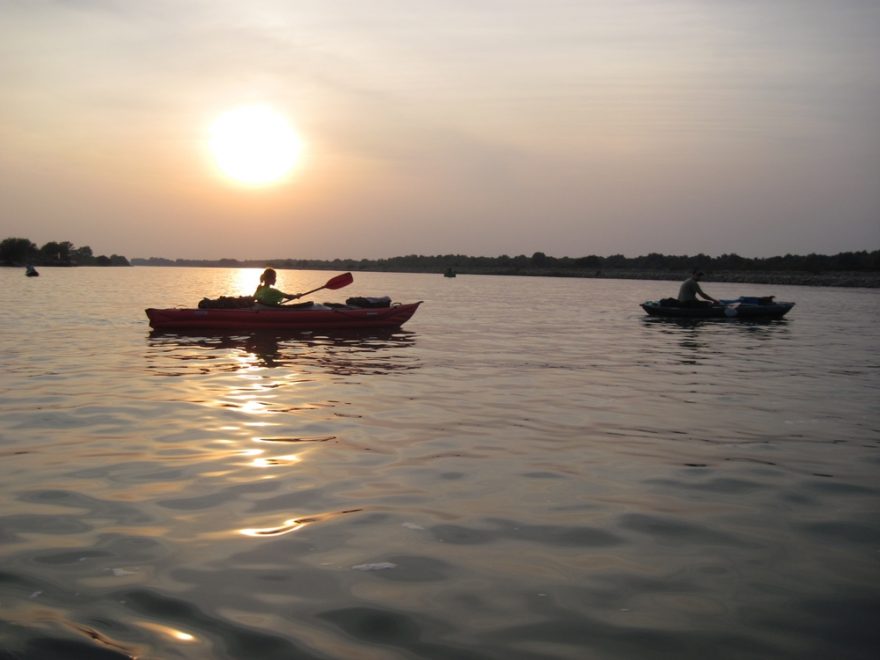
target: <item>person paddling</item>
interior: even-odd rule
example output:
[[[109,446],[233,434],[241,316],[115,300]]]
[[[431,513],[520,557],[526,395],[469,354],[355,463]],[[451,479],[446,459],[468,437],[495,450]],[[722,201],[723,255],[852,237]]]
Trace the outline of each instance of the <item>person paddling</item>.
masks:
[[[266,268],[260,277],[260,283],[254,293],[254,298],[258,303],[269,306],[279,306],[285,300],[292,300],[300,298],[303,294],[287,294],[272,286],[276,283],[277,275],[275,270],[271,268]]]
[[[720,301],[710,296],[703,291],[699,284],[699,279],[703,277],[704,273],[695,269],[690,277],[681,284],[678,296],[678,301],[681,306],[698,306],[706,304],[698,300],[698,296],[715,304],[721,304]]]

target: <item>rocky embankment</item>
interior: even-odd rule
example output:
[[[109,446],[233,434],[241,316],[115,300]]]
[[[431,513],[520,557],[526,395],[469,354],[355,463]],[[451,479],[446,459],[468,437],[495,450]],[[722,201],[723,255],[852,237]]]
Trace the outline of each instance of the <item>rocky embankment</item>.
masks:
[[[839,273],[821,273],[817,274],[805,273],[719,273],[712,278],[716,281],[809,286],[840,287],[867,288],[880,288],[880,273],[841,272]]]

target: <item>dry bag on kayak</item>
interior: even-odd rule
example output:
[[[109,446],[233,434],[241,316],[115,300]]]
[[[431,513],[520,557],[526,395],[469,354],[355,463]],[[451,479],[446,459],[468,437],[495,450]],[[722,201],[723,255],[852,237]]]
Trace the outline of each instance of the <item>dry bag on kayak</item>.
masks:
[[[198,304],[198,309],[229,309],[248,308],[254,305],[255,299],[251,296],[230,297],[225,296],[221,296],[216,299],[203,298]]]
[[[391,306],[391,299],[387,296],[382,297],[351,297],[346,300],[346,304],[353,307],[370,308],[386,308]]]

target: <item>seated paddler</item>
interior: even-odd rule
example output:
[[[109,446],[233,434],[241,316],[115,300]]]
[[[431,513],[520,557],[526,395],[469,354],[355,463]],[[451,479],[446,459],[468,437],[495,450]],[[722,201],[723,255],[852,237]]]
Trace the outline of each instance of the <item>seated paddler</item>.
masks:
[[[690,277],[681,284],[678,295],[678,302],[680,306],[685,306],[689,307],[706,305],[710,303],[721,304],[720,301],[705,293],[700,286],[699,281],[705,274],[696,268],[692,273]],[[699,301],[698,296],[704,299]]]
[[[302,294],[288,294],[274,287],[277,279],[277,275],[275,270],[271,268],[266,268],[260,277],[260,283],[254,293],[253,297],[257,303],[267,306],[279,306],[286,300],[292,300],[300,298]]]

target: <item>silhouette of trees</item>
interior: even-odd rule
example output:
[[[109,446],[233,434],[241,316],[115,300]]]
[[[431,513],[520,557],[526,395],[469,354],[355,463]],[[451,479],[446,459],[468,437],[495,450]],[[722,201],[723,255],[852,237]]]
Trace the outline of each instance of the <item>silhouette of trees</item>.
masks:
[[[5,238],[0,244],[0,259],[3,263],[18,264],[28,263],[37,252],[37,246],[27,239],[21,238]]]
[[[6,238],[0,244],[0,264],[11,266],[19,266],[27,264],[50,266],[100,265],[125,266],[131,265],[126,257],[115,254],[109,257],[102,255],[96,257],[89,246],[76,247],[69,241],[51,241],[38,248],[36,244],[25,238]]]
[[[556,258],[541,252],[526,255],[490,257],[474,257],[457,254],[435,255],[409,255],[379,259],[341,259],[325,260],[303,259],[258,260],[241,261],[233,259],[209,260],[167,259],[156,257],[132,260],[135,265],[174,266],[272,267],[292,269],[443,273],[450,268],[457,273],[523,275],[594,276],[623,271],[637,273],[668,274],[670,278],[682,276],[696,269],[710,273],[784,273],[793,272],[811,274],[843,272],[880,272],[880,250],[870,252],[848,252],[830,256],[811,254],[802,256],[790,255],[762,258],[746,258],[733,253],[713,257],[703,254],[691,255],[667,255],[656,253],[631,258],[618,254],[602,257],[595,255]]]
[[[39,252],[43,259],[49,261],[65,262],[69,261],[71,252],[74,248],[73,244],[68,241],[60,242],[52,242],[47,243],[40,248]]]

